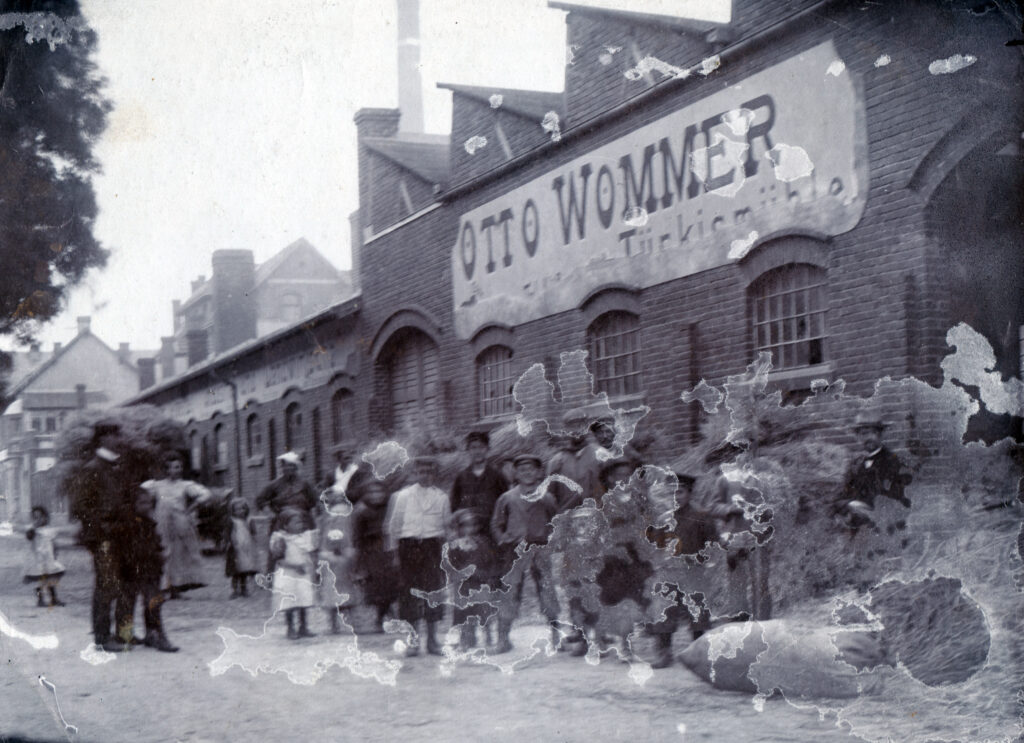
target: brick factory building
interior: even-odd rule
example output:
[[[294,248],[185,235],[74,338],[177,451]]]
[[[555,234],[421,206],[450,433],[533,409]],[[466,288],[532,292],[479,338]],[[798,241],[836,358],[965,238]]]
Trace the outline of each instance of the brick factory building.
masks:
[[[732,22],[722,25],[551,1],[552,12],[566,11],[568,59],[563,93],[452,85],[453,114],[451,138],[399,131],[399,110],[364,109],[357,114],[361,205],[353,221],[353,266],[361,297],[325,311],[314,323],[284,328],[138,398],[178,409],[198,441],[233,432],[224,385],[204,373],[215,367],[223,380],[247,373],[259,390],[240,392],[248,494],[272,474],[272,455],[288,445],[307,450],[307,476],[322,472],[324,443],[350,438],[361,442],[411,428],[455,433],[511,420],[517,409],[511,385],[532,364],[543,363],[554,381],[560,352],[585,349],[597,391],[607,392],[615,408],[647,404],[656,457],[678,452],[699,435],[700,407],[679,397],[703,379],[715,385],[740,372],[763,351],[773,354],[770,383],[794,403],[809,395],[813,380],[845,380],[847,392],[868,397],[877,379],[913,376],[937,384],[949,328],[964,321],[989,339],[1002,376],[1020,376],[1022,308],[1021,47],[1005,44],[1020,32],[994,7],[986,13],[959,3],[734,2]],[[894,443],[926,438],[932,412],[898,396],[887,402]],[[1019,432],[1019,420],[990,419],[993,435]],[[272,369],[293,357],[291,384],[275,379]],[[317,367],[326,338],[339,345]]]

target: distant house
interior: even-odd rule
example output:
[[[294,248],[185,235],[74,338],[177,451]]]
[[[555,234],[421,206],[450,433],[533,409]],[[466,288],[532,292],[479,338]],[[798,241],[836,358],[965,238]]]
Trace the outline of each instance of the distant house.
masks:
[[[174,336],[162,338],[162,347],[154,361],[142,363],[141,387],[145,388],[175,376],[209,358],[254,338],[264,336],[314,314],[352,295],[353,287],[350,272],[337,269],[308,240],[298,239],[261,264],[256,265],[251,250],[219,250],[212,253],[212,277],[200,276],[192,282],[191,294],[185,301],[174,301]]]
[[[42,352],[36,344],[28,352],[12,352],[9,368],[3,377],[6,387],[0,415],[0,520],[26,522],[33,505],[43,505],[56,515],[66,512],[66,505],[57,495],[51,471],[56,461],[55,442],[59,433],[76,412],[88,408],[100,408],[115,405],[136,394],[140,386],[136,357],[152,355],[152,351],[133,353],[124,342],[116,351],[90,332],[90,317],[78,317],[78,334],[67,345],[55,344],[52,352]]]

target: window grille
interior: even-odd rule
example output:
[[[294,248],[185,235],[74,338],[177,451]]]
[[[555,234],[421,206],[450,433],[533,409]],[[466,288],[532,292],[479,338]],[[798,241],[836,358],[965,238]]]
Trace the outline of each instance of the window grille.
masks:
[[[751,289],[754,353],[765,351],[771,353],[773,369],[793,369],[824,363],[825,357],[826,323],[826,278],[824,270],[807,264],[790,264],[770,271],[757,280]]]
[[[594,377],[594,392],[606,392],[610,398],[642,392],[641,353],[639,319],[631,313],[620,311],[613,311],[600,316],[591,325],[587,333],[591,369]]]

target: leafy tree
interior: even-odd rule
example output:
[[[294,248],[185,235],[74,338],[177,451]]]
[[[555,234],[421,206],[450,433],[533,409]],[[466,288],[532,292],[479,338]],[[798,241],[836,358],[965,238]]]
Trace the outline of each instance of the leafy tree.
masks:
[[[0,334],[16,336],[21,341],[29,340],[40,325],[60,311],[67,290],[82,279],[88,269],[105,265],[107,253],[92,234],[97,210],[91,178],[100,168],[91,151],[104,128],[111,104],[103,95],[103,81],[92,58],[98,38],[81,17],[78,0],[0,0],[0,173],[0,326]]]

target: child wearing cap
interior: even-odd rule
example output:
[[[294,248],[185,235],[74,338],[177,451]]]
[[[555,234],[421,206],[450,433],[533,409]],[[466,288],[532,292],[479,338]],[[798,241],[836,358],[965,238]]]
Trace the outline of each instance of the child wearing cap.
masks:
[[[374,632],[383,632],[383,620],[399,593],[394,555],[386,549],[385,522],[389,499],[389,493],[384,483],[371,476],[363,485],[353,517],[353,544],[356,550],[356,574],[364,604],[376,608]]]
[[[519,455],[514,461],[517,484],[499,498],[491,522],[491,532],[502,553],[503,580],[511,589],[512,600],[503,602],[499,608],[499,637],[495,653],[508,652],[512,647],[509,637],[512,621],[518,613],[527,571],[532,576],[543,613],[551,624],[553,642],[559,643],[560,633],[555,624],[560,613],[549,554],[540,548],[546,544],[551,531],[550,521],[558,513],[558,505],[550,492],[546,490],[537,497],[536,490],[542,478],[542,460],[534,455]],[[521,557],[516,558],[516,549],[521,543],[525,550]]]
[[[494,544],[485,532],[485,521],[476,511],[462,509],[455,517],[459,537],[449,543],[448,558],[453,567],[461,571],[473,566],[475,572],[463,580],[457,594],[463,598],[485,586],[494,589],[500,588],[501,566],[494,549]],[[484,626],[489,645],[490,625],[486,623],[494,613],[494,607],[486,603],[478,603],[462,607],[456,606],[453,611],[453,627],[460,627],[460,649],[468,650],[477,646],[476,626]]]
[[[451,517],[448,494],[436,486],[437,462],[431,457],[417,457],[414,461],[414,482],[393,495],[385,522],[389,548],[397,550],[399,570],[399,618],[409,623],[414,630],[411,641],[405,652],[408,658],[419,654],[419,640],[416,631],[418,622],[423,619],[426,625],[427,652],[433,655],[441,655],[442,651],[435,634],[437,622],[443,618],[444,606],[430,606],[427,601],[412,593],[413,589],[426,593],[444,588],[446,577],[441,566],[442,551]]]

